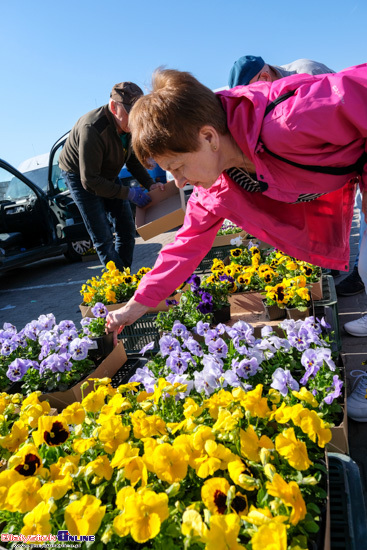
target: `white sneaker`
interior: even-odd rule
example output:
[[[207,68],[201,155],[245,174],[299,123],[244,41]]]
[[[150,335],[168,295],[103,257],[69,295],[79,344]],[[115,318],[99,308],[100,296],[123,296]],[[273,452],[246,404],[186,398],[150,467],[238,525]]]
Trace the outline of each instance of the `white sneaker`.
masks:
[[[349,417],[358,422],[367,422],[367,372],[359,370],[354,370],[350,373],[352,377],[356,378],[354,382],[351,395],[347,399],[347,413]]]
[[[344,324],[344,330],[348,333],[354,336],[360,337],[364,337],[367,336],[367,315],[365,315],[360,318],[353,321],[348,322]]]

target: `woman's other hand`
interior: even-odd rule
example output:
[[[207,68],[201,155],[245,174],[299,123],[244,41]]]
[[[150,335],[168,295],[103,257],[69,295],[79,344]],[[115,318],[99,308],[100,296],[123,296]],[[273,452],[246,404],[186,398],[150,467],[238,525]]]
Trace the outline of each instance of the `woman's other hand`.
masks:
[[[114,345],[118,344],[117,343],[117,336],[122,330],[125,326],[130,325],[147,312],[149,308],[143,305],[131,298],[126,305],[122,307],[117,310],[110,312],[107,317],[106,322],[107,332],[114,332]]]
[[[149,191],[156,189],[158,189],[158,188],[162,191],[166,190],[165,189],[165,184],[160,182],[156,182],[150,186]]]

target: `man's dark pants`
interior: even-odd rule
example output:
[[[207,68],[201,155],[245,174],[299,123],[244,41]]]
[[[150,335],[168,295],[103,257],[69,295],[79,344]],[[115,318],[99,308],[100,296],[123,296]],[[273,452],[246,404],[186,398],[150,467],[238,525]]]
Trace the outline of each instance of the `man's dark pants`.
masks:
[[[91,239],[101,262],[105,266],[109,261],[113,261],[118,269],[122,272],[124,268],[131,267],[135,242],[135,226],[129,201],[120,199],[109,199],[95,195],[85,190],[81,183],[80,176],[74,173],[61,171],[73,199],[77,205]]]

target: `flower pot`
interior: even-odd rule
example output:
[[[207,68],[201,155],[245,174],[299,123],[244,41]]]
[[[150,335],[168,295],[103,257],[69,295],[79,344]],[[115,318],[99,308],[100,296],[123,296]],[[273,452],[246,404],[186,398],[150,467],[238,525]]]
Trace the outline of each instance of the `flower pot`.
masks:
[[[228,298],[231,308],[232,313],[244,313],[248,312],[255,313],[263,313],[263,307],[262,303],[263,297],[259,292],[249,291],[247,292],[238,292],[231,294]]]
[[[117,346],[115,346],[109,356],[102,361],[94,371],[86,376],[76,384],[66,391],[59,391],[47,393],[43,393],[39,398],[41,402],[46,400],[50,403],[51,407],[57,409],[59,413],[67,406],[77,401],[81,402],[83,398],[91,392],[94,388],[94,383],[91,381],[88,386],[81,390],[82,385],[91,378],[103,378],[107,377],[112,378],[120,368],[127,360],[127,356],[122,342],[118,341]]]
[[[225,306],[218,310],[213,311],[213,318],[212,323],[215,324],[224,323],[230,320],[231,316],[231,310],[230,305],[226,306]]]
[[[109,333],[99,337],[93,337],[89,338],[94,342],[94,347],[89,350],[89,356],[96,359],[103,359],[111,353],[113,349],[113,333]]]
[[[299,320],[303,320],[310,316],[311,314],[310,307],[309,307],[304,311],[300,311],[299,309],[295,308],[285,308],[286,310],[286,316],[288,319]]]
[[[322,276],[318,281],[311,283],[307,285],[310,289],[310,293],[312,300],[317,301],[321,300],[324,298],[323,297]]]
[[[263,306],[266,314],[269,320],[274,320],[283,319],[286,317],[286,313],[285,308],[280,308],[277,304],[271,305],[266,305],[266,300],[263,300]]]

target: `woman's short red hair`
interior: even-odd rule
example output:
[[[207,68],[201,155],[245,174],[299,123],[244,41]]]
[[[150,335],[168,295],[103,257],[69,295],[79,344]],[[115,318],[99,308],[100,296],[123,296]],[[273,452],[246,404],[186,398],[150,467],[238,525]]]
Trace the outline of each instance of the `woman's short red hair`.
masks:
[[[132,142],[135,153],[142,164],[149,168],[151,159],[171,152],[182,153],[197,151],[199,145],[198,138],[200,129],[206,125],[213,126],[222,136],[228,132],[225,112],[222,107],[220,100],[213,91],[203,85],[189,73],[170,69],[157,69],[154,73],[152,79],[152,91],[148,94],[139,98],[134,105],[129,115],[129,124],[132,134]]]

